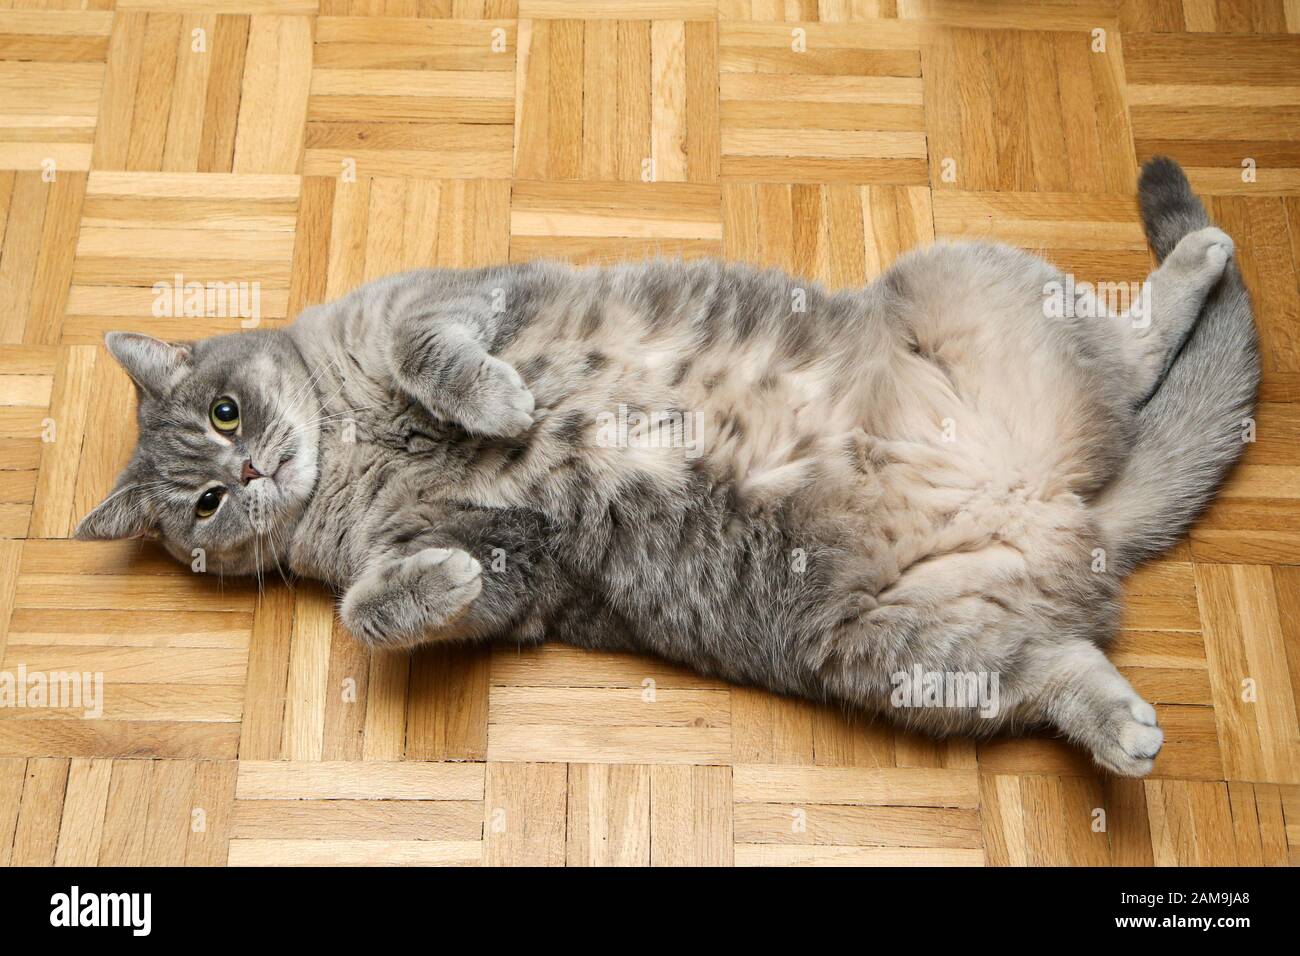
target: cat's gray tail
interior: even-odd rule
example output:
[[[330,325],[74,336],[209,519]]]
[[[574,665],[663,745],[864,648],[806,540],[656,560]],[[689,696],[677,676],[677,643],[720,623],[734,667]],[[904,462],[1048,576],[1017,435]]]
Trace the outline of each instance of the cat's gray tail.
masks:
[[[1259,377],[1257,342],[1249,297],[1234,259],[1229,261],[1220,282],[1210,292],[1196,324],[1156,390],[1138,412],[1136,435],[1131,454],[1119,476],[1098,495],[1093,505],[1108,543],[1108,560],[1112,569],[1125,574],[1145,558],[1158,554],[1175,542],[1208,504],[1230,467],[1242,454],[1248,434],[1253,436],[1252,416]],[[1147,238],[1158,260],[1164,260],[1184,235],[1211,224],[1208,215],[1177,163],[1161,156],[1144,164],[1137,187]]]

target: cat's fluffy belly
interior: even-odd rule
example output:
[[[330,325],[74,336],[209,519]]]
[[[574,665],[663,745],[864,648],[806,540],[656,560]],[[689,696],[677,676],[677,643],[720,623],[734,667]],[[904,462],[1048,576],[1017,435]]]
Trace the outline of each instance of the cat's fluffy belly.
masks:
[[[766,326],[753,316],[749,335],[708,337],[656,318],[600,281],[582,302],[547,302],[500,355],[527,372],[544,419],[563,418],[579,447],[610,482],[631,483],[646,479],[685,489],[693,472],[707,472],[711,487],[734,495],[734,509],[756,521],[779,511],[797,527],[801,516],[816,526],[829,512],[857,530],[859,548],[873,558],[873,572],[862,583],[886,605],[925,597],[929,605],[1029,577],[1024,555],[1035,554],[1041,574],[1064,561],[1089,563],[1096,535],[1080,496],[1093,492],[1117,458],[1122,429],[1088,428],[1079,418],[1112,414],[1098,396],[1105,376],[1081,372],[1068,340],[1056,340],[1043,316],[1041,287],[1056,274],[1039,261],[1012,250],[978,245],[934,248],[895,268],[894,286],[906,291],[908,308],[890,316],[878,303],[856,293],[832,296],[781,274],[750,276],[742,308],[775,316],[797,298],[804,308]],[[602,443],[599,416],[629,407],[699,421],[700,457],[670,440]],[[526,506],[531,491],[513,474],[474,492],[482,504]],[[819,323],[835,331],[816,346],[791,334],[788,323]],[[937,272],[955,276],[941,302],[919,290]],[[1010,376],[1030,352],[1039,367]],[[534,439],[543,458],[549,440],[544,429]],[[672,439],[671,428],[649,438]]]

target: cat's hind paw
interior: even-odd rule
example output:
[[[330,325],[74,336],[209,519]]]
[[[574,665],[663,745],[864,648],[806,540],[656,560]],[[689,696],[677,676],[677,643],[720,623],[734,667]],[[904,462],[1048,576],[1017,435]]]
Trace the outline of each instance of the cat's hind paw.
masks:
[[[1177,267],[1184,269],[1202,284],[1210,284],[1218,279],[1235,250],[1234,240],[1218,227],[1208,226],[1190,233],[1181,239],[1169,257]]]

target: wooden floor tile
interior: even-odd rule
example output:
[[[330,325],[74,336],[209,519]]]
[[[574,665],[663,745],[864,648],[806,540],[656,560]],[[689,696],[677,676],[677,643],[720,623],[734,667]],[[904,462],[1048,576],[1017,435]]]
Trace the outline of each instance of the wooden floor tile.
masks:
[[[560,763],[521,763],[491,763],[487,765],[484,810],[485,864],[497,865],[562,866],[566,859],[566,845],[568,785],[568,766]]]
[[[1249,0],[1243,3],[1232,0],[1155,0],[1124,0],[1120,5],[1120,24],[1125,31],[1140,32],[1241,33],[1249,34],[1297,32],[1300,16],[1288,0]]]
[[[1081,195],[1062,193],[991,191],[971,193],[958,190],[935,188],[933,198],[936,237],[991,240],[1018,246],[1046,258],[1079,282],[1131,283],[1145,280],[1152,267],[1132,196],[1113,194]]]
[[[882,19],[869,24],[807,23],[792,28],[786,24],[725,22],[720,26],[721,175],[728,180],[918,184],[926,182],[926,138],[923,115],[919,32],[914,24]]]
[[[1082,32],[1042,32],[1018,30],[971,30],[941,27],[928,32],[922,54],[931,177],[935,190],[1132,193],[1136,175],[1124,90],[1119,31],[1094,35],[1092,26]]]
[[[0,129],[0,170],[37,170],[50,177],[72,171],[86,171],[90,164],[114,14],[107,10],[47,10],[13,9],[0,11]]]
[[[1202,30],[1193,32],[1125,34],[1124,61],[1135,147],[1139,161],[1157,154],[1170,155],[1185,166],[1195,186],[1216,193],[1300,193],[1300,80],[1300,36],[1278,33],[1248,36]]]
[[[1297,698],[1289,672],[1273,569],[1260,566],[1204,565],[1197,567],[1197,584],[1204,623],[1208,664],[1227,779],[1262,782],[1300,783],[1300,725],[1297,721]]]
[[[710,21],[658,20],[543,20],[521,23],[518,103],[520,108],[514,175],[520,179],[650,182],[714,182],[718,175],[717,62],[716,25]]]
[[[285,319],[300,181],[297,176],[268,174],[93,172],[89,179],[61,340],[68,344],[97,345],[107,331],[134,330],[162,337],[185,338],[249,329]]]
[[[513,142],[515,25],[512,21],[422,19],[399,20],[356,17],[321,17],[317,22],[307,115],[305,172],[309,175],[344,177],[348,181],[373,176],[510,178]]]
[[[741,865],[979,865],[983,859],[978,807],[980,799],[977,774],[973,771],[888,769],[870,770],[738,765],[734,769],[736,864]]]
[[[240,761],[230,825],[229,861],[231,865],[477,865],[482,859],[484,777],[483,764],[461,764],[312,761]]]
[[[912,248],[933,241],[934,231],[929,189],[920,187],[784,184],[727,184],[723,190],[724,249],[726,257],[764,266],[781,268],[822,281],[833,287],[859,286],[882,273],[898,256]]]
[[[718,255],[722,243],[720,190],[715,186],[671,182],[627,184],[539,183],[518,181],[511,192],[510,251],[511,261],[525,261],[540,257],[562,258],[583,264],[662,256]]]
[[[56,345],[60,340],[74,253],[73,237],[78,233],[87,178],[85,173],[72,171],[55,172],[52,181],[36,171],[0,172],[0,207],[8,217],[0,240],[0,290],[4,304],[0,308],[0,343],[39,346]]]

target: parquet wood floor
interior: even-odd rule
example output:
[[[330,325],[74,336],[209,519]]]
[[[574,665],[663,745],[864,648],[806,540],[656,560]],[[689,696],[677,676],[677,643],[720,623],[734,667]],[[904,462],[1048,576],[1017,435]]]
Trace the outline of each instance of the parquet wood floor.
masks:
[[[0,4],[0,670],[102,672],[105,712],[93,721],[70,709],[0,708],[0,864],[1296,864],[1300,859],[1300,10],[1298,0],[595,0],[3,0]],[[868,281],[905,250],[940,236],[988,236],[1042,252],[1085,279],[1140,280],[1150,266],[1132,196],[1138,163],[1157,152],[1179,158],[1237,244],[1263,339],[1264,378],[1255,441],[1221,497],[1183,543],[1133,577],[1116,662],[1158,709],[1168,744],[1147,781],[1108,779],[1056,739],[932,742],[829,710],[703,679],[653,660],[563,648],[438,650],[371,658],[343,635],[321,587],[210,581],[137,543],[81,544],[66,539],[76,520],[104,494],[133,441],[132,388],[99,343],[110,328],[188,338],[240,328],[239,313],[155,316],[155,282],[256,282],[265,327],[375,276],[418,265],[466,266],[546,255],[593,263],[651,254],[714,255],[782,266],[840,286]]]

